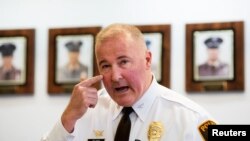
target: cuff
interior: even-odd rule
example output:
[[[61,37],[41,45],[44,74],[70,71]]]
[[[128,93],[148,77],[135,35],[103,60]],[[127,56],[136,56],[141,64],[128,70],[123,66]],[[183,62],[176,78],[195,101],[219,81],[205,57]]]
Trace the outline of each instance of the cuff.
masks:
[[[70,133],[66,130],[62,124],[61,120],[59,120],[54,126],[51,132],[48,134],[47,139],[44,140],[49,141],[73,141],[73,140],[75,136],[74,133],[75,135],[75,131],[74,131],[71,133]]]

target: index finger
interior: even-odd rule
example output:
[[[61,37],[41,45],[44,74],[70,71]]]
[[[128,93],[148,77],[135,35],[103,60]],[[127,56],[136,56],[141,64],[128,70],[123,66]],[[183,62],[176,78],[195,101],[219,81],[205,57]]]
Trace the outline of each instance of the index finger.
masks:
[[[90,86],[102,80],[103,78],[103,76],[101,75],[97,75],[99,76],[95,76],[86,80],[81,82],[80,85],[83,86],[89,87]]]

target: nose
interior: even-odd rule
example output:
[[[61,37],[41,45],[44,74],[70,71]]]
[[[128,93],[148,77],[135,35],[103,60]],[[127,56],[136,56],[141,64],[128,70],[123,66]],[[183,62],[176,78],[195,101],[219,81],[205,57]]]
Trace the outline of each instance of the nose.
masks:
[[[122,78],[121,72],[120,68],[119,68],[115,66],[113,66],[112,68],[112,72],[111,76],[112,74],[111,78],[112,76],[112,81],[117,82]]]

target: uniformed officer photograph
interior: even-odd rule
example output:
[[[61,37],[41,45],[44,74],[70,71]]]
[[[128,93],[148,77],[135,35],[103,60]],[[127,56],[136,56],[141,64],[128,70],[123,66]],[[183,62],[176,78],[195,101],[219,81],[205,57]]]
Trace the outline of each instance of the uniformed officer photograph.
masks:
[[[195,67],[195,80],[229,80],[233,79],[233,32],[230,30],[225,30],[221,31],[206,31],[195,33],[195,44],[196,42],[195,51],[195,57],[194,61]]]
[[[154,56],[152,60],[152,64],[151,66],[152,70],[154,73],[157,81],[161,81],[162,77],[161,79],[162,73],[162,34],[158,33],[143,33],[143,35],[144,35],[147,48],[148,49],[151,51],[153,56]]]
[[[91,44],[92,36],[64,36],[62,37],[58,37],[57,42],[58,42],[57,51],[58,49],[57,58],[56,81],[58,83],[75,83],[80,81],[80,78],[84,80],[85,79],[92,75],[93,67],[92,69],[92,64],[93,60],[91,59],[91,55],[93,51],[93,48],[89,45]]]
[[[25,83],[25,68],[26,64],[24,63],[25,57],[24,49],[25,43],[25,39],[21,37],[17,37],[17,38],[8,39],[4,38],[1,38],[0,41],[0,52],[1,56],[0,63],[0,84],[3,85],[12,85],[21,84]]]

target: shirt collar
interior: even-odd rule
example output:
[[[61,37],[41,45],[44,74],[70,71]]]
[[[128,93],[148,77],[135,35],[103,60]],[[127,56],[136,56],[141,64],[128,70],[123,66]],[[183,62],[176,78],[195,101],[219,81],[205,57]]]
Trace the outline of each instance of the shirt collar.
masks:
[[[156,94],[154,94],[156,91],[157,84],[158,84],[154,76],[153,75],[153,79],[151,84],[148,89],[138,101],[132,106],[135,112],[142,121],[145,121],[146,118],[149,110],[153,103],[156,97]],[[115,109],[114,107],[114,111],[113,118],[111,119],[115,120],[118,116],[122,110],[123,106],[119,106],[117,103]]]

